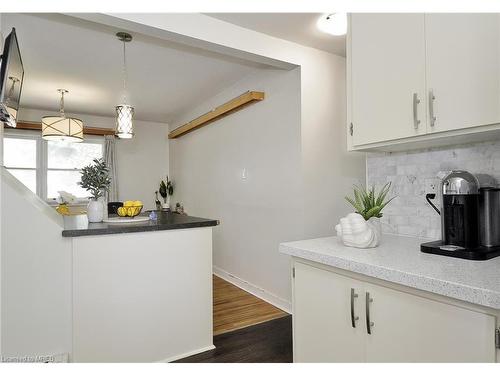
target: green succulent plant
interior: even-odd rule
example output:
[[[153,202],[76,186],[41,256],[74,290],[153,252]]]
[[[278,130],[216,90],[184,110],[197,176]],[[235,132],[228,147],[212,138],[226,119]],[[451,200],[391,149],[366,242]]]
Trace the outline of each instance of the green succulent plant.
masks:
[[[371,217],[375,217],[379,218],[383,216],[382,211],[395,197],[386,200],[386,198],[391,186],[391,182],[387,182],[377,193],[374,186],[368,189],[363,186],[359,186],[355,185],[353,188],[354,197],[345,196],[345,199],[354,207],[355,211],[363,216],[365,220],[369,220]]]

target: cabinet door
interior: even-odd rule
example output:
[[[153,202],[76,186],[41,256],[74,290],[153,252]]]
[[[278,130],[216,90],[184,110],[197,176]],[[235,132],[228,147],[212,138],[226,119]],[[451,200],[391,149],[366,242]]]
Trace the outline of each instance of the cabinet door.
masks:
[[[369,303],[370,321],[373,322],[372,333],[366,336],[366,362],[495,362],[495,317],[409,294],[370,284],[365,284],[366,289],[373,301]]]
[[[427,84],[428,90],[433,92],[435,98],[433,102],[435,122],[429,119],[428,127],[431,132],[451,130],[496,123],[500,123],[500,70],[499,55],[500,51],[499,14],[426,14],[425,18],[427,58]]]
[[[351,88],[353,135],[353,146],[408,137],[426,133],[425,66],[424,14],[352,14],[351,19],[351,78]],[[420,100],[419,104],[414,103],[414,95]],[[417,125],[416,120],[421,121]]]
[[[294,362],[364,362],[364,335],[360,297],[362,296],[361,283],[351,279],[311,266],[296,262],[295,269],[293,310],[294,344]],[[360,318],[355,323],[355,328],[352,327],[351,316],[351,287],[358,294],[358,298],[353,298],[355,316]]]

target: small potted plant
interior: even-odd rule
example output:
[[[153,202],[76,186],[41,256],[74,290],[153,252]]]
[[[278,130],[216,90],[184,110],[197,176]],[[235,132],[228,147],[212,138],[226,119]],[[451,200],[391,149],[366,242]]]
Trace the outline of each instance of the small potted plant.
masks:
[[[90,199],[87,209],[87,214],[89,222],[101,222],[104,218],[104,206],[102,202],[99,198],[103,197],[108,190],[112,179],[109,176],[109,169],[103,159],[94,159],[92,164],[84,167],[81,172],[81,181],[77,183],[91,194]]]
[[[354,186],[353,192],[355,197],[346,196],[345,199],[354,207],[355,212],[348,215],[340,220],[340,222],[336,227],[337,235],[346,246],[365,248],[378,246],[381,238],[381,231],[380,218],[383,216],[382,211],[395,197],[386,199],[391,187],[390,181],[382,187],[377,193],[374,186],[368,189],[362,186]]]
[[[164,203],[162,207],[165,209],[170,209],[170,199],[174,191],[173,183],[172,183],[167,174],[166,183],[162,180],[160,183],[159,192],[162,197],[164,201]]]

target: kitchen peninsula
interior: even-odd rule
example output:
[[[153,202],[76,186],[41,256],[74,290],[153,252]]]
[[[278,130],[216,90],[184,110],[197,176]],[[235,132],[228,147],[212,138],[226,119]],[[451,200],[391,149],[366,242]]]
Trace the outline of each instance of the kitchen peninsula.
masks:
[[[214,348],[212,338],[212,227],[218,225],[218,221],[170,213],[158,214],[158,220],[131,224],[116,224],[76,222],[66,224],[62,234],[72,241],[73,287],[73,351],[71,361],[76,362],[145,362],[170,361]]]

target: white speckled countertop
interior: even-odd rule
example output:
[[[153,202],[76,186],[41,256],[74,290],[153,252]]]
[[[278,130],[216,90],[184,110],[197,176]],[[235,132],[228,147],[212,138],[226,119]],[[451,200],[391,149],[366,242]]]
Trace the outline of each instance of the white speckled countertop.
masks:
[[[388,235],[383,235],[381,246],[371,249],[359,249],[347,247],[338,242],[336,237],[329,237],[284,243],[280,244],[280,252],[289,255],[387,281],[492,308],[500,310],[500,257],[484,261],[472,261],[431,254],[420,253],[420,244],[427,241],[417,238]]]

